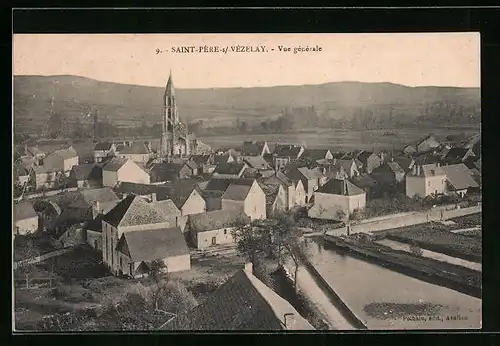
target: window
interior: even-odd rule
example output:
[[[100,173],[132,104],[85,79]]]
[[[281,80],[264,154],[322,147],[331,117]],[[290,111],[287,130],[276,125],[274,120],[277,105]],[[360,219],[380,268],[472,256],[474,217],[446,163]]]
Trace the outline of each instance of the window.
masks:
[[[224,229],[224,235],[228,234],[227,233],[227,229]]]
[[[120,257],[120,268],[121,268],[123,264],[122,263],[122,257]]]

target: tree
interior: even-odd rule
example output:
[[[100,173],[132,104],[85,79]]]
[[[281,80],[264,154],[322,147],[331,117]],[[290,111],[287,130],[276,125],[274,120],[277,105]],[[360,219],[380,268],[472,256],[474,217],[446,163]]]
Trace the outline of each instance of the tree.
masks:
[[[423,251],[422,250],[416,243],[411,243],[409,247],[411,253],[415,255],[416,256],[421,256],[423,255]]]
[[[167,265],[161,260],[153,260],[149,265],[149,273],[148,273],[155,281],[157,283],[159,282],[162,275],[168,271],[167,269]]]
[[[25,240],[22,242],[20,251],[23,259],[30,259],[39,255],[39,252],[34,243],[34,238],[32,234],[28,233],[17,240],[21,239]],[[25,263],[17,268],[18,273],[25,279],[26,284],[26,288],[29,288],[29,281],[32,275],[35,266],[31,263]]]

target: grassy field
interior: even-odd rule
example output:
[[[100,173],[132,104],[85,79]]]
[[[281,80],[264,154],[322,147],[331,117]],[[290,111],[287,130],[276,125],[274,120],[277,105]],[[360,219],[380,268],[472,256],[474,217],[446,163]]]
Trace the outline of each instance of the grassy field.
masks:
[[[455,222],[455,225],[452,225],[453,229],[456,229],[471,228],[482,224],[482,213],[475,213],[477,214],[473,214],[455,218],[449,220]]]
[[[459,258],[478,263],[482,263],[482,245],[481,240],[465,236],[461,234],[450,232],[449,227],[441,224],[423,224],[393,230],[390,232],[386,233],[386,238],[404,243],[415,244],[422,248],[432,251],[439,252],[450,256]]]

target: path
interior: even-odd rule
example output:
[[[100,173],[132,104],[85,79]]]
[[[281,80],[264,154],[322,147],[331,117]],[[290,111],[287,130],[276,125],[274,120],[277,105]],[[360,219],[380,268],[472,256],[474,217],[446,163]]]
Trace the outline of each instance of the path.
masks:
[[[334,306],[329,298],[323,290],[319,287],[314,279],[305,266],[300,266],[298,273],[298,288],[317,308],[324,316],[327,320],[327,324],[334,330],[355,330],[356,328],[351,325],[343,316],[339,310]],[[286,264],[287,269],[290,273],[294,272],[292,264]]]

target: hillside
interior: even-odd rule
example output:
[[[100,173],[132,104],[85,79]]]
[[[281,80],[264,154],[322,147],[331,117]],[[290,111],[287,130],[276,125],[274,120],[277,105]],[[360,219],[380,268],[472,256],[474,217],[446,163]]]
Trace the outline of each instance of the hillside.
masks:
[[[191,122],[202,120],[207,126],[229,126],[238,118],[252,124],[258,124],[262,121],[277,118],[284,108],[305,107],[313,106],[319,114],[333,119],[350,118],[360,109],[367,110],[376,115],[389,112],[394,116],[414,121],[416,117],[424,117],[428,120],[439,118],[436,122],[449,125],[480,122],[480,90],[475,88],[429,87],[409,87],[387,83],[336,82],[319,85],[287,86],[243,88],[191,89],[176,89],[180,116],[186,121]],[[163,87],[151,87],[104,82],[82,77],[67,76],[14,76],[14,111],[16,132],[37,133],[49,117],[51,97],[55,97],[54,110],[62,115],[67,123],[72,123],[78,118],[82,123],[90,120],[86,115],[92,106],[96,106],[101,119],[106,118],[118,126],[139,126],[144,120],[149,124],[159,123],[161,118]],[[453,118],[448,114],[452,108]]]

